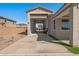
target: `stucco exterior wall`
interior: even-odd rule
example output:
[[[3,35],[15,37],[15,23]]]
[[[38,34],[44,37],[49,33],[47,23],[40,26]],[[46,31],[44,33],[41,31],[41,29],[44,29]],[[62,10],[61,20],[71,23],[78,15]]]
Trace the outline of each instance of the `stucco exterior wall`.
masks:
[[[62,30],[61,26],[62,28],[62,19],[67,19],[71,20],[67,17],[62,17],[66,15],[68,16],[70,12],[70,8],[68,8],[66,9],[65,10],[55,17],[51,19],[50,24],[51,22],[50,26],[50,30],[49,34],[56,37],[56,38],[61,39],[69,40],[70,36],[70,30]],[[54,28],[54,24],[53,20],[55,20],[55,30]],[[53,16],[52,15],[52,17],[53,17]]]
[[[49,17],[48,24],[48,34],[54,36],[55,36],[54,24],[53,22],[54,18],[53,19],[53,15],[54,14],[50,15],[49,15],[48,19]]]
[[[70,15],[71,17],[70,18],[72,23],[71,24],[71,35],[70,33],[71,37],[70,35],[70,41],[71,45],[75,46],[79,46],[79,19],[78,21],[79,17],[79,9],[78,4],[73,4],[71,10],[70,9],[71,13]]]
[[[28,35],[31,34],[31,21],[30,23],[31,19],[30,21],[30,15],[31,14],[27,13],[28,22],[27,27],[27,33]]]
[[[61,26],[62,28],[62,19],[60,18],[61,19],[56,19],[55,22],[56,26],[55,24],[55,35],[58,39],[62,39],[65,40],[63,39],[68,40],[69,38],[69,33],[70,35],[69,30],[62,30]]]

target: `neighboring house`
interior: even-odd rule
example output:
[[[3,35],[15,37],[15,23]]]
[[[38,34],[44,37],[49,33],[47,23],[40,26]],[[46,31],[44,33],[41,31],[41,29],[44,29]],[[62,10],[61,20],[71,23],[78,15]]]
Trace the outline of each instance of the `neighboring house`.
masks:
[[[19,28],[27,28],[27,24],[16,24],[16,27]]]
[[[48,34],[55,37],[59,39],[68,40],[69,40],[71,45],[75,46],[79,46],[79,19],[78,21],[79,17],[79,4],[77,3],[70,4],[72,3],[68,4],[70,3],[65,3],[67,4],[63,4],[65,5],[63,6],[54,14],[53,15],[52,11],[46,8],[42,7],[38,7],[31,9],[27,11],[28,17],[28,34],[35,33],[37,29],[36,29],[38,26],[36,28],[36,24],[41,23],[44,25],[40,25],[42,27],[43,26],[43,28],[47,28],[48,29],[48,33],[46,34]],[[43,30],[42,28],[41,30]]]
[[[5,27],[16,27],[16,21],[12,20],[9,19],[4,17],[0,16],[0,28]]]

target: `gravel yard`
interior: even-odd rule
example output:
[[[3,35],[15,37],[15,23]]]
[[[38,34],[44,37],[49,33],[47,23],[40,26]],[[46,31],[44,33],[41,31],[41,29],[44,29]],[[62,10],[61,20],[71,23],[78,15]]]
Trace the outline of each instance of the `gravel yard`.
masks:
[[[0,32],[0,50],[3,49],[13,43],[22,38],[26,36],[27,35],[19,34],[20,33],[25,31],[25,29],[12,28],[3,28],[5,29],[1,29]]]

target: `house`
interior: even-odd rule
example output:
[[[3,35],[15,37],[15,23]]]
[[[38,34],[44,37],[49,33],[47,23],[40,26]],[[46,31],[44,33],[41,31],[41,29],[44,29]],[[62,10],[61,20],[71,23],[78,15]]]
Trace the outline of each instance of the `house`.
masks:
[[[54,15],[52,11],[46,8],[42,7],[38,7],[31,9],[27,11],[28,19],[28,34],[35,33],[38,27],[39,29],[40,27],[39,31],[42,30],[46,29],[47,27],[48,31],[47,34],[48,34],[55,37],[59,39],[69,40],[70,41],[70,45],[74,46],[76,46],[74,47],[79,46],[79,19],[78,21],[79,15],[79,4],[77,3],[65,3],[64,6],[62,6]],[[40,25],[35,25],[38,24]]]
[[[0,16],[0,28],[7,27],[16,27],[16,21],[12,20],[9,19],[4,17]]]
[[[63,6],[57,11],[53,17],[55,18],[51,19],[51,23],[50,21],[51,25],[48,26],[50,26],[49,30],[49,34],[59,39],[64,39],[69,40],[71,45],[74,46],[79,46],[79,19],[78,21],[79,15],[79,8],[78,3],[76,3],[70,4],[72,3],[68,4],[69,3],[65,4],[63,5],[65,6]],[[51,28],[52,28],[52,29],[51,30]]]

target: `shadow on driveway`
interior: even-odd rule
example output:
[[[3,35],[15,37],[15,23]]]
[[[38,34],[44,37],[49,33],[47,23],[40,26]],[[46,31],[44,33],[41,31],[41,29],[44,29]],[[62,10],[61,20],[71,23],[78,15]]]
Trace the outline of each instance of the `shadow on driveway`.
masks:
[[[57,44],[63,45],[70,46],[69,44],[62,42],[58,39],[54,37],[52,37],[46,34],[42,33],[37,33],[38,36],[37,41],[44,41]]]

